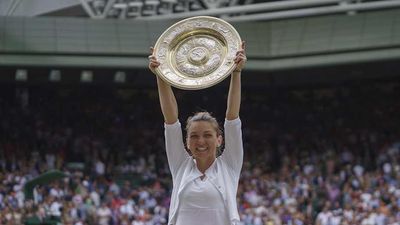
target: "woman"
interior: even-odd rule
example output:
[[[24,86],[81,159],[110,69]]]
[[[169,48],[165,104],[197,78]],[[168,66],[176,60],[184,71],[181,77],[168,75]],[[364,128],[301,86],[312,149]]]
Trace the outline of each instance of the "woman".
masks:
[[[231,225],[238,224],[240,220],[237,208],[236,199],[238,183],[243,160],[243,150],[241,126],[239,115],[241,96],[241,71],[246,63],[245,46],[243,41],[241,49],[237,52],[235,60],[236,67],[231,76],[227,104],[226,117],[224,126],[225,134],[225,149],[221,155],[217,157],[217,150],[223,142],[222,133],[216,120],[207,112],[199,112],[188,118],[186,128],[187,133],[186,140],[187,153],[183,140],[181,125],[178,119],[178,109],[176,99],[170,85],[165,82],[156,75],[157,81],[160,103],[165,122],[165,136],[167,157],[173,180],[173,187],[169,215],[169,225]],[[153,73],[160,64],[155,57],[152,49],[149,58],[149,68]]]

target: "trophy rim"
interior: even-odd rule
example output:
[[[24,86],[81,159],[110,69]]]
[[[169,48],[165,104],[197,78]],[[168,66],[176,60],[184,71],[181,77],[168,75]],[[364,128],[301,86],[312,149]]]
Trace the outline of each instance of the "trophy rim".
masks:
[[[182,78],[182,74],[177,74],[176,69],[169,65],[169,70],[174,72],[169,73],[176,77],[180,77],[180,80],[191,80],[193,84],[184,84],[184,82],[178,82],[170,77],[169,75],[163,73],[159,66],[155,69],[156,75],[171,85],[177,88],[185,90],[198,90],[207,88],[215,85],[221,82],[231,74],[235,68],[235,64],[233,61],[233,57],[229,60],[224,57],[221,61],[230,63],[230,65],[225,68],[225,72],[216,76],[212,79],[208,79],[207,81],[200,84],[197,82],[198,78],[194,78],[187,76]],[[231,24],[224,20],[216,17],[208,16],[194,16],[179,21],[175,23],[166,29],[160,36],[155,44],[153,53],[158,60],[157,53],[159,53],[160,47],[170,33],[172,31],[181,25],[187,23],[191,21],[204,21],[215,22],[224,27],[229,29],[233,36],[234,41],[233,45],[236,45],[237,50],[239,50],[241,45],[241,38],[239,34],[235,28]],[[197,30],[200,32],[209,29],[213,33],[217,33],[219,37],[224,44],[227,52],[229,47],[227,43],[228,42],[221,32],[211,27],[203,28],[202,26],[203,30]],[[169,54],[171,50],[171,46],[168,46],[167,55]],[[179,44],[179,42],[173,44],[172,48]],[[220,68],[223,63],[220,64],[216,70]],[[171,64],[166,60],[165,60],[167,64]],[[206,77],[211,75],[209,73]],[[172,43],[175,40],[171,40]]]

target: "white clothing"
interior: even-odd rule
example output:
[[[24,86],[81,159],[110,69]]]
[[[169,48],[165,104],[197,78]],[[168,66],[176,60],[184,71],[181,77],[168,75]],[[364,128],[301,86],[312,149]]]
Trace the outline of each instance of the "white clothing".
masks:
[[[317,219],[316,220],[320,222],[321,225],[329,225],[330,223],[330,221],[332,217],[332,213],[330,211],[326,212],[323,211],[321,212],[317,215]]]
[[[207,185],[211,184],[218,192],[226,213],[218,212],[223,215],[227,213],[228,221],[221,223],[213,223],[220,225],[231,225],[238,224],[240,220],[237,207],[236,197],[240,173],[243,162],[243,148],[241,126],[241,120],[238,118],[234,120],[225,120],[224,128],[225,132],[225,149],[222,155],[218,157],[210,168],[206,171]],[[165,124],[165,133],[166,149],[169,167],[173,178],[173,187],[169,215],[169,225],[176,225],[177,219],[181,222],[181,209],[188,204],[200,204],[199,202],[193,203],[185,202],[189,200],[183,197],[184,191],[194,183],[202,174],[198,169],[192,157],[186,152],[183,140],[181,125],[179,121],[173,124]],[[200,213],[206,213],[207,216],[211,216],[216,210],[212,210],[207,214],[206,210]],[[190,217],[190,220],[181,224],[193,224],[194,219]],[[198,215],[203,217],[201,221],[205,219],[205,214]],[[209,204],[209,206],[216,207],[216,205]],[[203,224],[210,224],[203,221]],[[212,190],[208,194],[213,194]],[[201,195],[205,196],[204,191]],[[209,185],[206,189],[210,189]]]
[[[96,191],[92,191],[90,194],[90,197],[97,209],[100,205],[100,196]]]
[[[133,216],[135,213],[132,202],[128,202],[126,203],[122,205],[121,205],[119,209],[121,214],[124,214],[129,216]]]
[[[111,218],[112,214],[111,210],[107,207],[102,207],[98,209],[97,208],[97,213],[99,225],[108,225]]]
[[[206,171],[206,175],[203,180],[199,177],[188,184],[186,188],[181,191],[180,199],[185,199],[179,207],[176,225],[187,225],[189,220],[191,225],[205,225],[203,224],[212,225],[229,224],[229,219],[224,205],[223,200],[219,192],[209,180]],[[216,165],[214,163],[212,166]]]
[[[50,212],[52,216],[56,216],[59,217],[61,216],[61,212],[62,204],[60,202],[56,201],[55,201],[51,204],[50,208]]]
[[[97,175],[104,175],[105,173],[105,165],[102,161],[98,160],[95,164],[95,170]]]
[[[64,191],[60,189],[56,188],[52,188],[50,191],[50,195],[55,197],[60,198],[64,196]]]

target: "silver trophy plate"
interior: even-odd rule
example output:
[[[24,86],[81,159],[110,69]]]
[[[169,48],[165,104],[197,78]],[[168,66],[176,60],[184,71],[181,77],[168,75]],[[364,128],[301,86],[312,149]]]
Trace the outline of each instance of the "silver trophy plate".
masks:
[[[221,19],[207,16],[198,16],[182,20],[171,26],[160,36],[155,45],[154,50],[154,54],[161,65],[156,70],[156,74],[173,86],[180,89],[191,90],[203,89],[215,85],[223,80],[232,73],[235,67],[234,58],[241,45],[241,39],[238,33],[232,25]]]

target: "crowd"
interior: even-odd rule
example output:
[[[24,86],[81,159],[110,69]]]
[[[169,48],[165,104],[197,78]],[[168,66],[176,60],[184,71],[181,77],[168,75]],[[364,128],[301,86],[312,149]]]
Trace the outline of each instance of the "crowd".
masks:
[[[172,184],[164,150],[163,123],[156,90],[117,89],[110,87],[47,87],[35,88],[1,87],[0,95],[0,224],[22,224],[28,218],[36,217],[39,221],[49,217],[60,219],[62,224],[81,225],[88,224],[111,225],[166,225]],[[385,82],[370,82],[338,86],[285,88],[275,87],[260,90],[244,88],[241,118],[243,122],[245,160],[240,181],[237,199],[243,225],[356,225],[400,225],[400,100],[400,81]],[[217,118],[223,118],[225,101],[225,90],[219,91],[220,87],[213,87],[205,90],[193,92],[177,91],[182,118],[186,118],[192,111],[206,109],[214,113]],[[69,176],[44,185],[36,186],[32,200],[25,197],[24,183],[53,168],[62,171]]]

